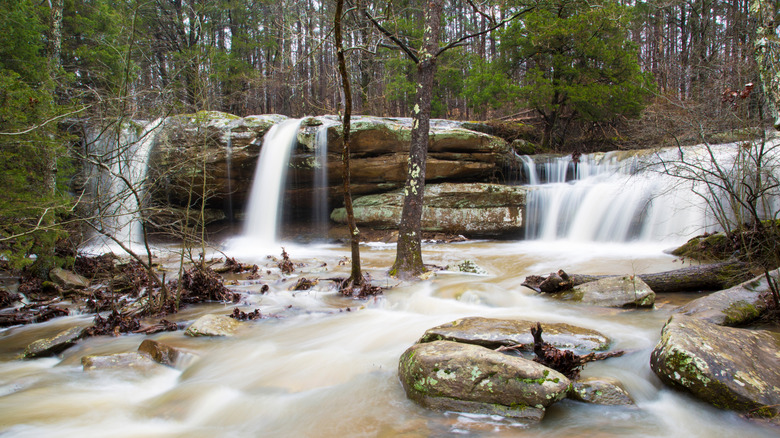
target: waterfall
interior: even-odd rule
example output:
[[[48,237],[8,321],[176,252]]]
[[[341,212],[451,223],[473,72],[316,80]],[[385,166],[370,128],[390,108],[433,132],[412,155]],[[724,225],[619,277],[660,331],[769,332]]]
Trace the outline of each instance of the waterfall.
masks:
[[[88,159],[87,168],[89,183],[95,204],[93,224],[101,231],[110,235],[123,244],[131,248],[144,244],[143,230],[141,217],[146,197],[146,183],[148,159],[160,128],[164,125],[163,119],[158,119],[152,122],[143,124],[139,127],[128,124],[118,132],[107,131],[99,132],[94,131],[87,134]],[[103,235],[97,237],[97,247],[114,246]]]
[[[226,136],[226,167],[227,189],[225,210],[225,214],[228,222],[232,224],[234,220],[233,203],[232,174],[231,175],[232,161],[232,130],[228,130]]]
[[[713,222],[707,218],[702,200],[688,188],[678,188],[679,182],[672,177],[652,170],[651,163],[640,163],[636,157],[620,160],[615,153],[584,155],[575,163],[571,157],[548,157],[540,163],[533,163],[530,157],[524,159],[524,163],[539,173],[537,180],[543,183],[532,186],[528,194],[526,210],[526,240],[554,240],[618,242],[633,241],[679,241],[711,228]]]
[[[289,161],[291,152],[297,141],[297,135],[301,123],[301,119],[290,119],[273,126],[265,135],[250,193],[244,227],[244,235],[264,247],[270,247],[276,244],[279,225],[281,221],[282,204]]]

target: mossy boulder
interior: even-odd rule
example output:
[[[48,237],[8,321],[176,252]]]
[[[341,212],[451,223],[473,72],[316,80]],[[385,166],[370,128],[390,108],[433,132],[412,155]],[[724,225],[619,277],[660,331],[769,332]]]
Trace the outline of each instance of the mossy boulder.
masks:
[[[470,412],[484,414],[495,414],[535,422],[541,420],[546,407],[566,397],[571,382],[565,376],[536,362],[498,352],[481,346],[447,341],[436,341],[414,345],[406,350],[400,358],[398,371],[400,379],[408,397],[422,406],[437,410]]]
[[[767,416],[776,416],[780,410],[780,367],[776,366],[780,361],[780,333],[724,327],[695,318],[682,315],[673,315],[663,329],[661,339],[651,354],[651,367],[661,380],[670,385],[689,391],[696,397],[717,407]]]
[[[725,290],[719,291],[692,301],[678,309],[676,313],[688,316],[692,316],[711,323],[729,326],[737,326],[746,324],[758,318],[769,309],[769,296],[771,292],[766,277],[762,275]],[[776,280],[780,275],[780,271],[776,270],[769,273]]]
[[[573,382],[571,390],[569,394],[569,398],[586,403],[606,405],[632,405],[634,402],[618,380],[606,377],[591,377],[581,379]]]
[[[529,330],[537,325],[535,321],[500,319],[477,317],[469,317],[456,320],[427,330],[420,339],[419,343],[425,343],[444,340],[483,346],[489,348],[497,348],[501,346],[513,346],[519,344],[524,344],[532,350],[533,338]],[[562,323],[541,323],[545,341],[559,349],[569,349],[578,354],[585,354],[595,351],[602,351],[608,349],[611,340],[599,332]]]
[[[655,294],[649,286],[637,276],[618,276],[609,277],[592,282],[581,284],[568,291],[550,294],[554,298],[567,301],[574,301],[596,306],[621,308],[628,307],[653,307],[655,298]]]
[[[730,241],[724,233],[713,233],[715,234],[694,237],[689,240],[683,245],[672,251],[673,255],[680,257],[707,262],[726,260],[733,253],[733,246]]]
[[[426,186],[422,222],[422,230],[428,232],[437,232],[474,237],[516,237],[522,235],[526,188],[483,183],[443,183]],[[356,220],[359,226],[375,229],[397,229],[400,220],[403,203],[403,192],[399,190],[393,192],[360,197],[355,200],[353,205]],[[346,212],[342,207],[332,212],[331,219],[338,223],[346,224]]]

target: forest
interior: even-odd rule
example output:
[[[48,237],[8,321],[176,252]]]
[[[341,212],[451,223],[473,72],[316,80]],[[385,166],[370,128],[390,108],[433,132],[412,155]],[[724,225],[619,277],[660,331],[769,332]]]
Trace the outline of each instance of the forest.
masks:
[[[772,0],[0,0],[0,435],[12,437],[350,436],[637,436],[648,437],[777,436],[780,408],[780,281],[780,2]]]
[[[2,0],[0,46],[0,141],[3,145],[3,194],[0,198],[3,254],[34,254],[29,245],[53,246],[56,233],[34,233],[73,207],[73,182],[67,179],[72,161],[73,124],[80,119],[107,124],[202,111],[222,111],[239,116],[275,113],[293,117],[341,113],[344,104],[333,37],[334,1],[157,0],[153,1],[57,0],[46,2]],[[440,41],[448,50],[437,57],[430,116],[458,120],[491,121],[509,137],[523,136],[533,141],[530,153],[552,151],[577,152],[651,146],[673,141],[690,143],[759,124],[770,117],[773,107],[767,105],[756,54],[761,31],[776,39],[776,13],[770,2],[742,0],[690,0],[606,1],[595,4],[582,0],[444,1]],[[412,1],[347,3],[343,18],[347,75],[353,85],[352,112],[378,116],[409,116],[415,102],[416,66],[400,47],[418,48],[422,45],[425,3]],[[771,60],[777,49],[775,42],[765,59]]]

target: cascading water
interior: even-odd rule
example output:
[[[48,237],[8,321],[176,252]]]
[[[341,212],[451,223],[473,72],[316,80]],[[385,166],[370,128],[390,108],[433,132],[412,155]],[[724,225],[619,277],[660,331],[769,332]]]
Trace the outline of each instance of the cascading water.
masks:
[[[617,154],[612,153],[604,155],[583,155],[576,164],[570,156],[548,158],[540,164],[524,157],[528,174],[532,175],[532,181],[542,181],[529,190],[526,213],[526,239],[535,240],[607,241],[620,242],[637,240],[644,241],[679,241],[705,230],[713,224],[707,219],[702,200],[688,189],[680,190],[674,178],[654,170],[652,162],[644,162],[635,157],[619,160]]]
[[[232,163],[232,131],[228,129],[226,136],[226,167],[227,189],[225,211],[226,218],[232,224],[234,220],[233,203],[232,175],[231,173]]]
[[[273,126],[265,135],[249,198],[246,218],[244,226],[244,236],[249,238],[256,244],[262,247],[271,247],[276,245],[279,224],[281,219],[282,205],[289,160],[291,152],[297,141],[297,135],[302,119],[290,119]]]
[[[327,239],[329,222],[329,208],[328,197],[329,193],[328,170],[328,128],[336,124],[326,122],[318,128],[315,137],[315,142],[316,158],[318,166],[315,171],[313,194],[313,220],[317,235],[322,238]]]
[[[159,130],[164,124],[164,119],[158,119],[140,126],[124,126],[117,132],[106,131],[99,134],[95,132],[87,135],[89,167],[89,179],[95,201],[95,219],[93,223],[102,233],[110,235],[119,242],[131,248],[145,243],[141,218],[141,211],[145,203],[148,160]],[[104,236],[98,236],[96,247],[111,246],[111,242]]]

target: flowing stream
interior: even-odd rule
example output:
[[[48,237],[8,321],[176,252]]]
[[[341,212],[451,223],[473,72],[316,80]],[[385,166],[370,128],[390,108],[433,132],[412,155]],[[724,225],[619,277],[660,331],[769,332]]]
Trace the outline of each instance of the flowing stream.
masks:
[[[230,314],[235,306],[247,312],[257,309],[267,318],[245,323],[234,338],[187,338],[182,330],[150,337],[193,352],[198,358],[177,369],[161,366],[146,369],[82,371],[81,358],[87,355],[133,352],[146,335],[87,338],[55,358],[22,361],[16,358],[29,343],[75,325],[89,326],[93,316],[78,312],[45,323],[0,329],[0,435],[16,438],[37,437],[188,437],[448,437],[454,435],[516,437],[776,437],[778,432],[665,387],[649,368],[649,357],[671,312],[698,294],[659,294],[654,310],[607,309],[557,301],[520,286],[525,276],[563,269],[571,273],[606,274],[640,274],[680,268],[681,263],[665,253],[670,241],[679,241],[687,225],[706,226],[705,222],[678,209],[691,199],[684,191],[670,192],[661,179],[635,173],[636,163],[611,157],[584,157],[575,170],[566,157],[541,164],[525,158],[536,191],[529,204],[529,240],[517,242],[475,242],[423,245],[425,263],[451,267],[468,258],[489,272],[485,276],[444,271],[425,281],[407,285],[385,276],[395,257],[394,245],[362,245],[363,268],[381,285],[394,287],[375,299],[356,301],[339,296],[330,278],[348,276],[347,247],[338,245],[286,246],[297,272],[282,276],[272,256],[279,257],[276,232],[287,162],[301,121],[291,120],[273,126],[265,138],[244,234],[230,242],[225,254],[260,266],[261,279],[227,276],[232,290],[245,293],[242,303],[193,306],[166,318],[185,324],[207,313]],[[546,322],[563,322],[600,331],[613,340],[612,348],[627,350],[624,356],[586,365],[583,376],[607,376],[620,380],[636,404],[632,406],[598,406],[566,400],[551,406],[541,424],[527,426],[500,417],[435,412],[423,409],[407,399],[397,377],[398,357],[428,329],[467,316],[523,319]],[[321,279],[312,290],[290,290],[300,277]],[[177,259],[175,247],[159,247],[161,261]],[[261,293],[264,284],[271,290]]]
[[[157,339],[195,352],[200,358],[181,370],[159,366],[151,370],[82,371],[81,356],[135,351],[144,338],[143,334],[85,339],[58,358],[21,361],[14,359],[28,343],[74,324],[88,325],[91,315],[71,316],[36,325],[5,329],[0,347],[0,428],[7,437],[276,437],[446,437],[451,435],[526,437],[773,437],[777,433],[663,386],[649,368],[649,356],[671,311],[692,296],[659,296],[654,310],[622,310],[587,307],[551,300],[519,285],[525,275],[565,268],[573,272],[638,273],[672,269],[681,266],[658,245],[640,244],[557,245],[546,242],[476,242],[424,246],[425,262],[451,266],[467,256],[490,272],[489,276],[444,272],[428,281],[396,287],[379,298],[364,302],[341,298],[326,279],[309,291],[288,291],[300,276],[328,278],[346,275],[348,268],[337,263],[349,250],[340,246],[287,248],[294,262],[307,263],[284,281],[270,281],[279,270],[261,252],[247,261],[261,264],[264,277],[257,281],[242,280],[230,288],[248,293],[241,310],[259,309],[270,318],[246,323],[237,336],[229,339],[188,338],[182,331],[153,335]],[[397,358],[429,328],[467,315],[564,322],[601,331],[613,339],[613,348],[628,350],[627,356],[587,365],[583,376],[609,376],[620,379],[637,405],[625,407],[596,406],[566,400],[551,407],[541,425],[525,426],[497,417],[431,412],[407,400],[397,377]],[[364,267],[378,280],[395,258],[392,245],[363,246]],[[230,314],[234,305],[191,307],[172,318],[186,322],[206,313]],[[260,282],[268,282],[271,292],[259,294]],[[396,280],[379,280],[393,286]]]

